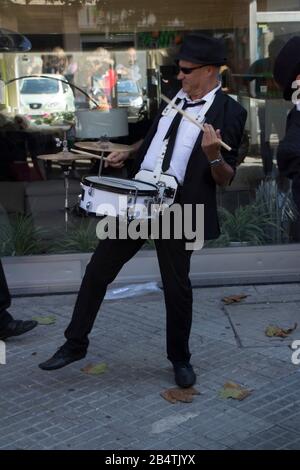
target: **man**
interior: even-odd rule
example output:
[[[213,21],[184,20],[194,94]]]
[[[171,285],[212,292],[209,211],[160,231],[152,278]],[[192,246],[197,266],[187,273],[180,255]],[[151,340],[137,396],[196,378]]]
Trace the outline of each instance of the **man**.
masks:
[[[277,160],[279,172],[292,180],[292,192],[294,201],[298,211],[298,219],[296,223],[297,241],[300,241],[300,143],[300,61],[299,57],[300,43],[300,36],[295,36],[289,40],[281,50],[274,64],[274,78],[282,90],[284,99],[288,101],[292,100],[295,105],[291,110],[287,118],[286,133],[279,145],[277,155]]]
[[[168,140],[167,150],[172,140],[171,161],[164,158],[162,168],[164,172],[176,177],[179,183],[177,201],[183,208],[185,204],[203,204],[205,220],[204,229],[206,239],[218,238],[219,232],[216,203],[216,184],[225,185],[231,181],[234,175],[236,158],[246,119],[246,111],[235,101],[223,93],[218,79],[220,66],[225,63],[225,51],[222,42],[204,35],[192,34],[185,38],[178,57],[179,72],[177,77],[182,83],[182,88],[177,95],[178,106],[189,107],[188,112],[198,117],[204,109],[208,109],[205,115],[206,123],[204,133],[200,132],[199,128],[186,119],[178,120],[179,115],[173,112],[162,113],[163,105],[160,110],[143,142],[136,145],[139,151],[135,161],[134,174],[141,169],[153,171],[157,163],[157,155],[162,152],[163,141]],[[71,322],[65,333],[67,341],[50,359],[39,366],[45,370],[57,369],[85,357],[88,344],[88,337],[109,283],[113,281],[125,262],[132,258],[145,242],[141,239],[133,240],[129,238],[125,240],[105,240],[100,242],[87,268],[79,293]],[[162,237],[155,242],[163,284],[167,316],[167,355],[173,365],[176,383],[181,387],[189,387],[195,383],[196,377],[190,361],[189,340],[192,318],[192,291],[189,275],[191,251],[186,250],[185,239],[166,239]],[[129,153],[111,153],[107,161],[115,168],[121,167],[129,156]],[[222,129],[222,138],[233,150],[220,153],[220,141],[221,133]]]
[[[18,336],[23,334],[31,330],[37,326],[37,321],[30,321],[14,320],[10,313],[6,309],[10,307],[11,299],[2,265],[1,260],[0,261],[0,340],[5,340],[10,337],[14,336]]]
[[[269,57],[265,57],[257,60],[252,64],[246,77],[249,82],[255,80],[255,93],[254,97],[257,99],[259,124],[260,128],[260,148],[263,166],[263,170],[266,177],[271,177],[273,169],[273,151],[270,140],[273,128],[279,137],[283,134],[284,128],[282,124],[282,116],[287,112],[287,108],[280,98],[280,91],[276,85],[273,76],[274,61],[279,51],[284,44],[283,39],[277,38],[270,42],[268,49]]]

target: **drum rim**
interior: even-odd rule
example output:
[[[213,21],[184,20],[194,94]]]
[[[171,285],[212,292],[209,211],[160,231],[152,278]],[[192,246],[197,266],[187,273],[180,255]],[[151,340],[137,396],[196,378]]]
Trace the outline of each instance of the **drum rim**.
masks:
[[[135,187],[129,188],[117,188],[113,186],[109,186],[108,184],[103,184],[95,182],[91,182],[86,179],[92,176],[97,176],[95,175],[91,175],[83,178],[81,184],[87,187],[91,187],[102,190],[106,190],[107,192],[130,195],[135,194]],[[157,189],[155,185],[144,181],[138,180],[133,180],[123,179],[125,181],[140,182],[150,187],[147,189],[141,189],[137,188],[137,196],[144,196],[151,195],[157,193]],[[104,178],[110,178],[108,177],[101,177]],[[122,178],[118,178],[121,180]],[[113,179],[119,179],[115,178]]]

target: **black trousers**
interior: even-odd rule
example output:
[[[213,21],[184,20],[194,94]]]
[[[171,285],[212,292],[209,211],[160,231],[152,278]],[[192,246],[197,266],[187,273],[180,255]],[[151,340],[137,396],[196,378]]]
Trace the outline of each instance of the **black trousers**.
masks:
[[[5,310],[10,306],[11,300],[11,299],[6,280],[5,274],[2,266],[1,259],[0,262],[0,329],[7,327],[5,326],[14,318]]]
[[[65,332],[65,336],[67,340],[66,346],[73,350],[85,351],[89,345],[88,336],[92,328],[99,309],[105,295],[107,287],[115,278],[124,264],[134,256],[143,245],[144,239],[133,240],[129,238],[125,240],[113,240],[107,239],[100,242],[87,267],[79,292],[71,321]],[[170,361],[186,361],[190,360],[189,339],[192,321],[192,290],[189,278],[191,251],[185,250],[185,240],[155,240],[156,249],[163,283],[167,318],[166,326],[167,346],[167,354]]]

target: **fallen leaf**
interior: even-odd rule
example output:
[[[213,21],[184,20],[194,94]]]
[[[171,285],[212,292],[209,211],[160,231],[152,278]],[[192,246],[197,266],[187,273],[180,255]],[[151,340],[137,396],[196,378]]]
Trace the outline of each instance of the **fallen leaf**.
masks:
[[[163,398],[173,404],[178,402],[191,403],[193,400],[193,396],[196,395],[200,395],[200,392],[193,387],[183,389],[179,388],[173,388],[165,390],[159,394],[163,397]]]
[[[225,399],[230,398],[236,399],[241,401],[251,394],[251,390],[249,390],[240,386],[240,385],[233,382],[226,382],[223,387],[224,388],[220,390],[219,395],[220,397]]]
[[[38,322],[38,324],[43,325],[50,325],[55,323],[56,321],[56,317],[54,315],[51,315],[47,316],[38,316],[31,318],[34,320]]]
[[[249,295],[241,294],[239,295],[234,295],[226,297],[225,296],[222,300],[226,305],[239,302],[245,298],[249,297],[247,296]]]
[[[93,375],[99,375],[103,373],[107,370],[107,365],[104,363],[99,363],[99,364],[92,365],[94,364],[89,364],[83,367],[81,370],[82,371],[88,374]]]
[[[277,326],[273,325],[269,325],[266,329],[265,331],[265,335],[269,337],[278,337],[285,338],[297,328],[297,322],[296,324],[295,322],[294,327],[287,329],[281,328]]]

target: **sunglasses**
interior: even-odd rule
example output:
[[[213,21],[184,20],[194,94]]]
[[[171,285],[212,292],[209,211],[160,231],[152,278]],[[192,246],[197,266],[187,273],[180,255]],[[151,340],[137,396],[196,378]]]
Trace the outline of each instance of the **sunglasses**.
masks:
[[[187,75],[191,74],[194,70],[199,69],[200,69],[209,65],[210,64],[204,64],[191,68],[187,67],[183,67],[177,66],[177,69],[178,73],[181,72],[186,75]]]

